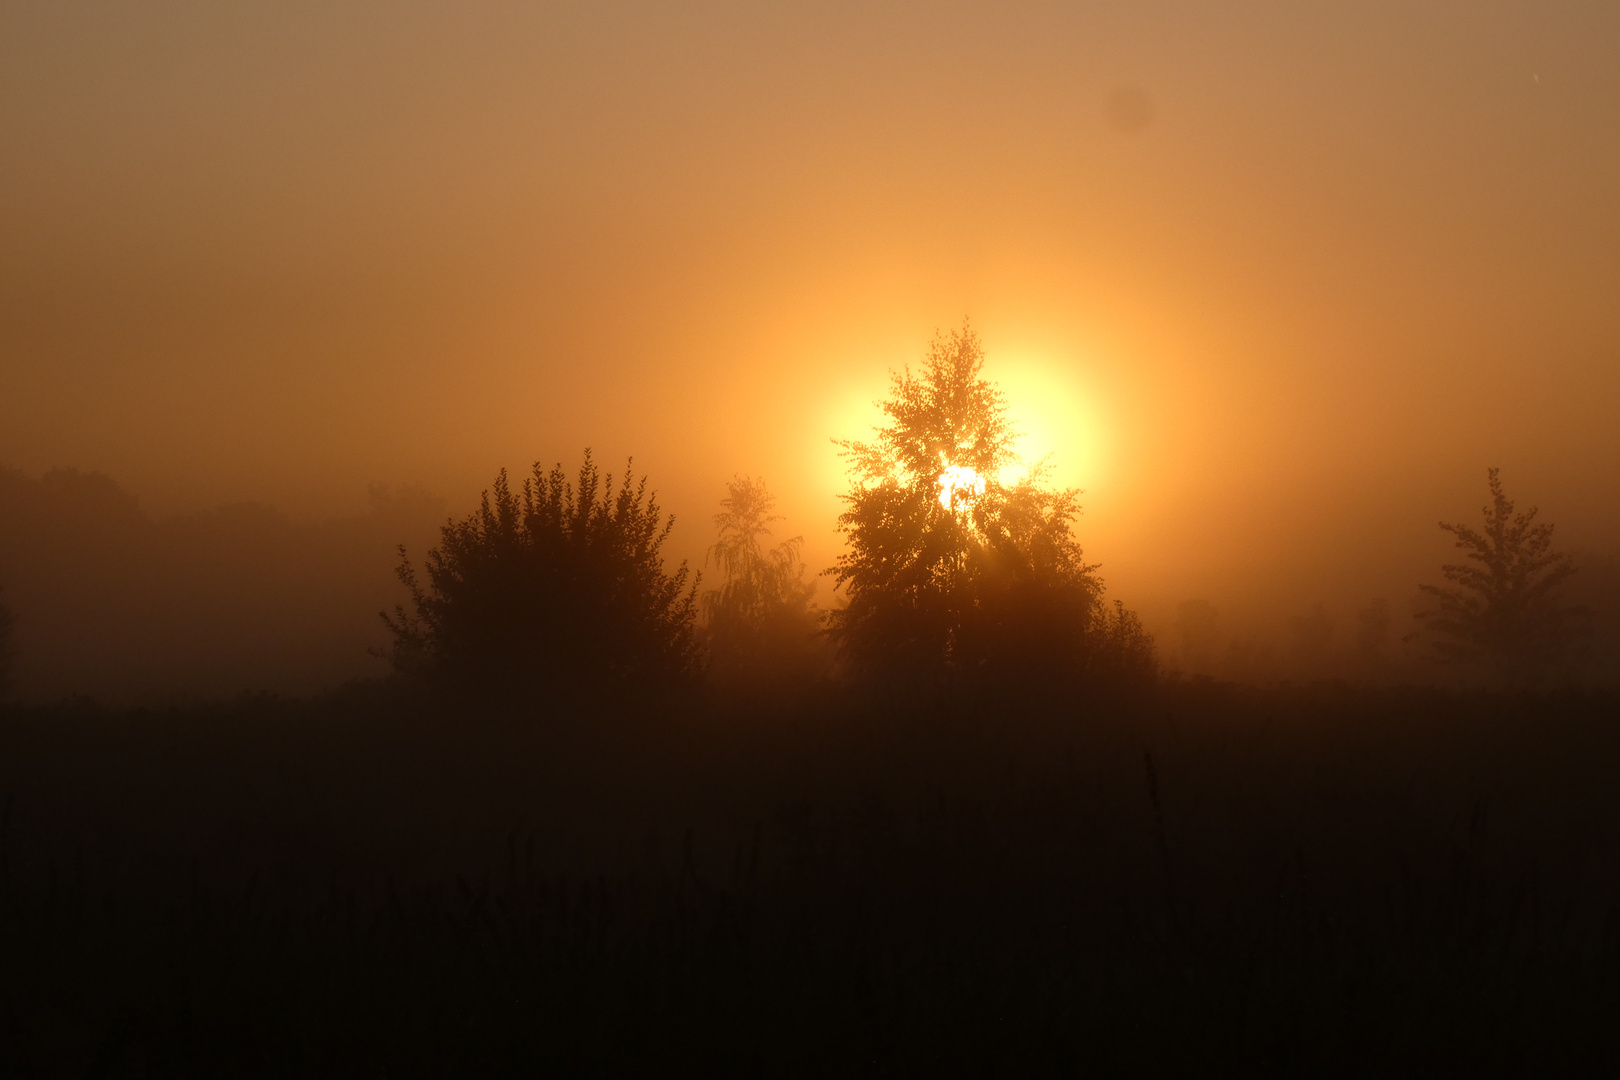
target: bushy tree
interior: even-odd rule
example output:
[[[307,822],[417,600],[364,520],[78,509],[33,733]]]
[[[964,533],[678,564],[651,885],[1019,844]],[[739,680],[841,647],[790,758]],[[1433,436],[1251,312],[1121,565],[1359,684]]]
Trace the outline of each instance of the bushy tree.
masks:
[[[1048,488],[1044,464],[1035,466],[1013,485],[1001,482],[1002,471],[1019,463],[1003,394],[980,375],[985,357],[978,336],[967,328],[933,340],[920,371],[894,374],[889,399],[879,404],[887,419],[871,442],[841,441],[853,484],[838,522],[849,547],[830,571],[848,602],[831,614],[831,630],[854,670],[874,676],[930,679],[1094,672],[1120,661],[1117,671],[1140,672],[1152,667],[1152,642],[1122,607],[1110,620],[1095,567],[1086,564],[1070,523],[1079,512],[1078,490]]]
[[[660,552],[674,522],[663,518],[644,477],[635,484],[628,465],[616,492],[611,476],[603,480],[587,449],[575,487],[559,465],[546,472],[537,464],[519,493],[511,492],[504,469],[473,515],[443,526],[440,546],[427,554],[425,585],[402,549],[398,576],[411,593],[411,604],[382,617],[395,637],[391,657],[397,668],[495,687],[548,684],[548,692],[596,688],[603,684],[656,683],[682,680],[697,672],[699,656],[694,632],[696,581],[689,588],[686,563],[666,574]]]
[[[810,672],[820,653],[820,617],[813,603],[814,581],[807,581],[800,551],[804,539],[799,535],[770,546],[771,524],[782,519],[773,513],[774,500],[763,481],[741,476],[729,482],[721,511],[713,516],[718,535],[707,556],[720,574],[720,586],[702,596],[712,675],[724,683]]]
[[[1435,607],[1418,615],[1430,632],[1437,654],[1446,661],[1481,664],[1505,681],[1514,682],[1533,677],[1548,666],[1572,658],[1579,649],[1585,628],[1582,609],[1560,603],[1560,586],[1576,569],[1569,556],[1552,550],[1553,524],[1537,521],[1537,508],[1519,512],[1506,496],[1496,467],[1487,470],[1491,502],[1483,508],[1483,529],[1442,522],[1439,527],[1455,537],[1455,547],[1464,551],[1468,562],[1441,566],[1448,586],[1422,585],[1422,590],[1436,599]]]

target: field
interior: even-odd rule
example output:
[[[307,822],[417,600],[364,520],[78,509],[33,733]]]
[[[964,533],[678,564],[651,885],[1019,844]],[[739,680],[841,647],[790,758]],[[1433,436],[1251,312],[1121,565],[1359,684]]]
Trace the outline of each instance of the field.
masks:
[[[495,708],[365,684],[308,703],[258,699],[172,712],[115,712],[75,703],[0,712],[0,1071],[15,1076],[654,1074],[797,1076],[1456,1072],[1555,1075],[1620,1059],[1610,1021],[1620,1010],[1616,701],[1600,694],[1514,696],[1325,685],[1254,690],[1201,682],[1084,701],[929,695],[881,700],[831,688],[743,700],[707,695],[606,703],[582,693],[571,703]]]

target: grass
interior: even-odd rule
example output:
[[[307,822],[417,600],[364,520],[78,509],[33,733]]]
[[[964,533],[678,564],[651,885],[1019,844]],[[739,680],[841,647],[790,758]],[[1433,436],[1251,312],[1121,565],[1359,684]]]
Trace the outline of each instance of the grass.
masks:
[[[1327,686],[1260,691],[1197,683],[1111,700],[879,702],[834,689],[751,703],[712,698],[505,711],[363,687],[310,703],[259,700],[169,713],[111,713],[83,704],[9,711],[0,718],[0,1069],[8,1075],[955,1075],[1484,1073],[1553,1075],[1617,1062],[1609,1018],[1620,1013],[1616,768],[1620,755],[1614,700],[1601,695],[1501,696]]]

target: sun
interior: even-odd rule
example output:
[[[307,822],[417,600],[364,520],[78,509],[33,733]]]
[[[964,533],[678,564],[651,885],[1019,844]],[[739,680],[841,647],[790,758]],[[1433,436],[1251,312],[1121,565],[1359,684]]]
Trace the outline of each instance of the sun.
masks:
[[[1110,413],[1106,387],[1096,381],[1102,360],[1083,347],[1036,342],[1012,345],[989,358],[982,374],[1006,396],[1006,417],[1015,433],[1013,459],[981,472],[957,462],[966,456],[944,447],[934,467],[907,479],[934,486],[930,494],[942,508],[966,519],[994,489],[1013,490],[1032,480],[1059,488],[1092,488],[1113,475],[1119,463],[1115,450],[1119,421]],[[877,405],[887,389],[882,358],[873,358],[870,373],[839,387],[837,394],[826,397],[805,430],[812,441],[824,445],[827,433],[859,434],[885,421]],[[849,482],[848,461],[834,452],[817,456],[819,490],[832,506]]]
[[[970,467],[946,464],[938,479],[940,488],[939,501],[945,510],[958,514],[965,514],[977,499],[984,495],[986,488],[986,480]]]

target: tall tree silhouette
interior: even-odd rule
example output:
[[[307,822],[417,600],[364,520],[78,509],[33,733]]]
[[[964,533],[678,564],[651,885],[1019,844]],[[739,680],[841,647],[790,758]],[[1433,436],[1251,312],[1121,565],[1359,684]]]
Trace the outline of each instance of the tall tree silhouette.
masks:
[[[819,615],[813,604],[814,582],[805,580],[800,553],[803,537],[795,536],[768,547],[772,523],[783,520],[772,512],[775,500],[762,481],[749,477],[738,477],[729,482],[721,511],[713,516],[718,536],[707,555],[721,576],[720,587],[702,595],[712,675],[725,682],[806,672],[819,652]]]
[[[871,442],[840,440],[853,483],[838,521],[849,547],[830,571],[848,603],[831,614],[831,630],[845,657],[859,673],[929,679],[1083,670],[1124,657],[1136,672],[1151,668],[1151,640],[1123,607],[1110,620],[1095,567],[1085,564],[1070,522],[1079,513],[1078,490],[1047,488],[1045,465],[1034,466],[1017,484],[1002,484],[1001,472],[1018,463],[1004,397],[981,373],[985,354],[976,333],[966,326],[948,336],[936,335],[917,375],[908,368],[892,377],[890,398],[879,405],[888,419]],[[1108,648],[1102,639],[1119,634]]]
[[[427,554],[425,586],[402,547],[398,576],[411,593],[411,607],[382,617],[394,636],[391,658],[397,668],[501,687],[550,678],[552,688],[593,689],[602,682],[646,684],[684,679],[699,669],[694,631],[696,582],[689,587],[686,563],[666,574],[660,552],[674,522],[663,518],[644,477],[635,484],[628,465],[616,492],[611,476],[604,481],[587,450],[574,486],[558,464],[547,473],[537,463],[518,494],[511,492],[504,469],[473,515],[442,527],[440,546]]]
[[[1548,665],[1573,657],[1582,639],[1584,610],[1560,604],[1559,587],[1576,569],[1568,555],[1552,551],[1553,524],[1536,521],[1538,510],[1516,511],[1514,502],[1506,497],[1497,468],[1488,469],[1491,502],[1483,508],[1484,529],[1442,522],[1439,527],[1455,537],[1455,547],[1466,552],[1467,563],[1442,565],[1442,574],[1450,586],[1422,585],[1422,590],[1437,599],[1436,607],[1417,616],[1432,633],[1437,654],[1444,660],[1481,663],[1509,682],[1533,676]]]

